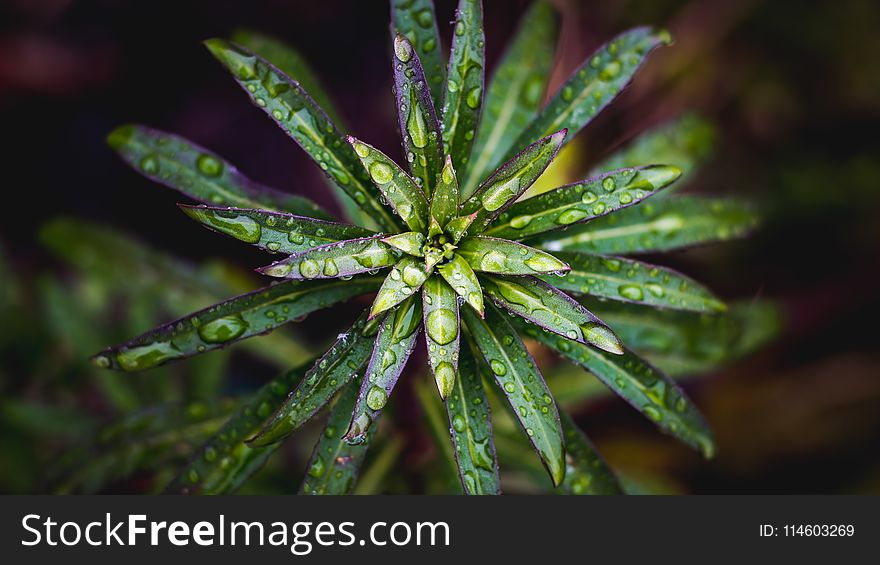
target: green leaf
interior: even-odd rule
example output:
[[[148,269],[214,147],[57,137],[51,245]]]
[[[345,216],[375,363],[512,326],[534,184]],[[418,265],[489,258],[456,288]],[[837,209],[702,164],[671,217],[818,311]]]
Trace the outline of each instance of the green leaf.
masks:
[[[445,91],[442,118],[444,152],[463,170],[469,158],[473,141],[480,119],[483,97],[485,57],[485,40],[483,28],[482,0],[460,0],[457,9]]]
[[[432,0],[391,0],[391,6],[392,36],[399,34],[406,37],[415,48],[423,66],[436,114],[440,114],[443,104],[443,92],[446,81],[445,68],[439,33]]]
[[[465,181],[462,185],[462,193],[469,196],[480,182],[501,163],[503,156],[511,149],[514,142],[537,112],[540,107],[553,64],[558,28],[558,19],[552,6],[543,0],[533,3],[521,20],[519,27],[506,52],[497,67],[487,89],[482,116],[469,160]]]
[[[562,411],[560,417],[565,436],[566,456],[566,469],[565,478],[561,486],[567,493],[577,495],[602,495],[623,494],[623,491],[614,473],[569,415]]]
[[[460,243],[456,252],[462,256],[475,271],[503,274],[520,275],[531,275],[543,273],[557,273],[568,271],[569,267],[566,263],[549,254],[522,244],[507,240],[489,237],[476,236],[464,240]]]
[[[585,126],[627,86],[647,56],[655,47],[672,42],[668,32],[641,27],[623,33],[599,49],[579,67],[561,87],[539,114],[520,135],[506,155],[511,155],[516,149],[533,140],[563,129],[568,129],[568,139],[572,138]]]
[[[412,295],[395,310],[387,314],[379,328],[372,354],[368,363],[348,429],[344,437],[345,441],[351,444],[360,444],[366,440],[368,431],[380,414],[388,399],[414,348],[422,318],[422,302]]]
[[[394,248],[404,253],[417,257],[424,257],[424,247],[426,239],[422,233],[418,232],[407,232],[395,235],[381,239],[381,241]]]
[[[108,348],[93,357],[91,362],[100,368],[111,368],[131,372],[145,369],[226,346],[241,340],[273,330],[281,324],[300,319],[310,313],[375,289],[380,284],[377,277],[364,277],[349,281],[330,281],[310,282],[288,281],[236,297],[196,312],[143,334],[123,344]]]
[[[326,244],[300,252],[261,268],[257,271],[270,276],[291,279],[327,279],[348,277],[373,271],[393,265],[399,257],[397,250],[381,242],[382,234],[369,237],[349,240]]]
[[[483,315],[484,303],[481,286],[477,277],[473,270],[464,258],[457,254],[455,254],[452,259],[444,264],[438,266],[437,270],[440,274],[458,295],[464,299],[482,317]]]
[[[485,361],[489,366],[499,386],[516,414],[518,420],[548,471],[554,484],[559,485],[563,480],[565,472],[565,463],[562,431],[556,406],[537,366],[522,341],[508,321],[506,316],[494,307],[488,306],[484,320],[468,309],[463,310],[464,321]]]
[[[255,437],[247,441],[253,446],[263,446],[278,442],[287,437],[309,420],[339,392],[343,387],[357,376],[357,372],[364,366],[372,350],[375,336],[378,329],[378,322],[369,322],[365,311],[346,333],[341,334],[328,351],[311,366],[300,383]]]
[[[478,187],[476,191],[461,207],[463,214],[477,214],[471,228],[473,234],[479,234],[492,224],[494,220],[519,198],[547,167],[555,156],[565,137],[565,131],[560,131],[552,135],[542,138],[527,147],[500,167]]]
[[[620,254],[661,251],[742,237],[757,226],[758,218],[750,205],[736,199],[713,199],[685,196],[676,196],[643,203],[639,206],[617,212],[563,232],[547,234],[529,240],[529,244],[538,246],[549,251],[572,250],[610,254]]]
[[[562,277],[541,277],[548,283],[562,290],[619,301],[648,305],[656,307],[699,312],[721,312],[726,309],[725,305],[703,286],[691,279],[670,269],[625,258],[587,254],[582,252],[557,252],[557,257],[571,265],[571,270]]]
[[[298,253],[324,244],[372,236],[373,232],[367,229],[347,224],[318,220],[301,216],[259,210],[217,207],[179,205],[182,211],[193,219],[214,231],[225,234],[270,252],[290,254]]]
[[[208,204],[261,209],[326,219],[331,217],[311,201],[303,197],[284,193],[261,185],[247,178],[232,165],[217,155],[179,136],[138,125],[130,124],[119,127],[109,134],[107,142],[130,166],[148,178],[175,190],[195,200]]]
[[[445,227],[458,214],[459,200],[459,188],[455,170],[453,166],[451,157],[447,156],[444,166],[438,178],[431,201],[430,212],[431,216],[437,221],[438,226]]]
[[[446,224],[444,231],[453,238],[453,243],[456,244],[466,235],[469,228],[477,216],[477,212],[469,215],[455,217]]]
[[[412,178],[391,159],[374,147],[349,136],[348,141],[354,149],[364,167],[368,172],[373,182],[393,209],[413,231],[424,232],[428,225],[428,211],[429,205],[425,194]]]
[[[261,58],[246,50],[221,39],[212,39],[204,42],[214,56],[230,70],[236,80],[252,98],[255,104],[274,120],[320,167],[328,177],[357,203],[365,213],[373,218],[381,228],[390,231],[397,231],[401,224],[382,203],[378,190],[372,185],[357,156],[342,134],[302,86]]]
[[[433,274],[425,281],[422,293],[424,321],[428,359],[441,398],[446,399],[450,394],[455,383],[460,345],[460,329],[458,296],[440,275]]]
[[[424,262],[410,255],[406,255],[395,265],[384,281],[372,305],[370,316],[374,317],[399,304],[416,293],[428,277]]]
[[[661,429],[701,452],[707,458],[714,454],[714,445],[710,429],[697,409],[680,388],[666,375],[648,364],[630,351],[626,351],[621,355],[612,355],[569,340],[561,339],[522,322],[514,322],[526,335],[555,350],[565,357],[591,372],[616,393],[647,417]]]
[[[501,493],[489,402],[483,384],[480,368],[470,347],[464,347],[461,353],[459,375],[451,392],[446,401],[450,432],[455,448],[455,458],[463,489],[466,494],[488,494],[495,495]]]
[[[166,493],[197,494],[221,494],[233,492],[251,476],[261,468],[280,444],[258,447],[249,446],[245,440],[255,434],[262,426],[263,422],[281,406],[290,390],[294,389],[302,379],[305,372],[304,366],[285,373],[261,387],[241,409],[232,416],[215,435],[210,438],[192,457],[188,463],[166,489]]]
[[[682,172],[676,167],[661,165],[617,170],[549,191],[513,204],[501,218],[486,230],[485,234],[508,239],[523,239],[541,233],[565,228],[603,216],[622,208],[635,205],[676,180]]]
[[[394,70],[395,90],[400,130],[402,135],[403,145],[410,171],[418,184],[428,191],[435,183],[443,165],[440,126],[429,93],[424,87],[426,81],[419,58],[409,40],[398,34],[394,40]]]
[[[591,345],[599,349],[618,355],[623,354],[623,346],[619,339],[610,328],[583,306],[556,288],[538,279],[531,277],[512,277],[496,275],[485,275],[481,280],[485,292],[497,305],[547,330],[572,341]]]
[[[339,495],[351,493],[367,452],[370,441],[369,437],[360,445],[351,445],[341,439],[340,432],[347,424],[358,397],[358,386],[353,383],[342,391],[331,410],[326,424],[317,442],[307,465],[307,473],[300,487],[300,494],[323,495]]]

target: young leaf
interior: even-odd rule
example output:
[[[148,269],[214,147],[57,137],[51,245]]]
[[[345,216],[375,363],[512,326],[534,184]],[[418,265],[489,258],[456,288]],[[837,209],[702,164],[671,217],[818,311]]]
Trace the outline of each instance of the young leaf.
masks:
[[[212,230],[225,234],[273,253],[295,254],[325,244],[375,235],[370,230],[353,225],[324,221],[295,215],[259,210],[217,207],[178,205],[185,214]]]
[[[459,203],[459,188],[455,170],[453,166],[451,157],[447,156],[444,166],[438,178],[432,197],[430,209],[431,217],[435,219],[438,227],[446,227],[449,222],[457,215]]]
[[[532,140],[566,128],[571,139],[622,91],[628,84],[649,53],[658,46],[672,42],[668,32],[641,27],[623,33],[599,49],[574,72],[538,115],[520,135],[507,154],[512,154],[518,148]]]
[[[305,372],[305,367],[299,367],[280,376],[261,387],[245,405],[227,421],[225,425],[200,448],[166,489],[166,493],[193,494],[221,494],[233,492],[262,466],[280,444],[258,447],[249,446],[245,440],[258,431],[265,420],[282,404],[288,392],[297,386]]]
[[[424,232],[428,225],[428,201],[425,194],[412,178],[391,159],[374,147],[349,136],[348,141],[352,146],[364,167],[368,172],[373,182],[379,189],[389,204],[412,230],[418,232]]]
[[[589,440],[577,426],[568,414],[562,411],[559,416],[565,436],[566,456],[566,468],[565,479],[561,486],[567,493],[577,495],[601,495],[624,494],[616,476]]]
[[[445,226],[444,231],[453,239],[453,243],[456,244],[466,235],[469,228],[477,216],[477,212],[469,215],[459,216],[451,219]]]
[[[380,234],[371,237],[355,239],[326,244],[300,252],[261,268],[257,271],[270,276],[291,279],[322,279],[347,277],[372,271],[393,265],[399,256],[398,251],[382,242]]]
[[[460,0],[457,9],[445,91],[442,122],[444,151],[459,168],[464,170],[469,158],[474,136],[479,123],[482,106],[484,82],[485,52],[482,0]]]
[[[324,406],[332,399],[335,394],[356,377],[358,372],[366,362],[372,350],[375,335],[378,330],[378,322],[369,322],[365,311],[353,325],[348,332],[341,334],[333,345],[306,373],[304,378],[260,431],[258,435],[247,441],[253,446],[263,446],[278,442],[287,437],[315,415]]]
[[[392,37],[399,35],[405,36],[416,50],[421,61],[429,88],[436,114],[440,114],[443,104],[443,90],[446,82],[445,67],[438,28],[434,10],[433,0],[391,0],[391,31]]]
[[[446,401],[450,432],[455,448],[455,458],[463,489],[466,494],[477,494],[496,495],[501,493],[489,402],[484,388],[479,365],[469,347],[464,347],[461,353],[459,374],[452,391]]]
[[[428,277],[424,262],[410,255],[406,255],[395,265],[382,284],[371,308],[370,317],[374,317],[402,302],[416,293]]]
[[[227,300],[154,329],[123,344],[108,348],[93,357],[91,362],[100,368],[110,368],[131,372],[145,369],[226,346],[241,340],[268,332],[287,322],[300,319],[310,313],[341,301],[372,291],[380,285],[377,277],[364,277],[349,281],[327,281],[313,282],[287,281]]]
[[[440,275],[434,274],[425,281],[422,293],[425,332],[429,363],[441,398],[446,399],[452,391],[456,376],[460,345],[460,328],[458,296]]]
[[[424,257],[425,236],[419,232],[406,232],[404,233],[395,235],[381,239],[381,241],[402,252],[417,257]]]
[[[410,169],[417,183],[427,191],[433,186],[443,165],[439,122],[427,88],[425,87],[426,81],[419,58],[409,40],[398,34],[394,40],[394,78],[400,130],[402,135],[403,146]]]
[[[466,239],[460,243],[456,252],[464,258],[475,271],[504,274],[531,275],[546,273],[560,273],[569,270],[569,266],[565,263],[552,255],[513,241],[488,237],[477,236]]]
[[[497,305],[532,322],[540,327],[573,341],[591,345],[599,349],[618,355],[623,354],[624,350],[621,342],[611,329],[584,307],[556,288],[538,279],[531,277],[511,277],[496,275],[485,275],[481,280],[485,292]]]
[[[549,251],[570,250],[609,254],[620,254],[661,251],[741,237],[757,226],[758,218],[750,206],[741,201],[732,199],[710,199],[686,196],[675,196],[645,203],[561,232],[542,235],[528,242]]]
[[[549,75],[553,65],[558,23],[555,12],[550,4],[541,0],[534,2],[522,18],[517,32],[496,69],[486,92],[482,116],[469,160],[466,179],[462,186],[462,193],[469,196],[480,182],[501,163],[502,157],[510,150],[513,143],[540,108]]]
[[[552,190],[513,204],[500,219],[487,229],[484,234],[507,239],[523,239],[541,233],[565,228],[570,225],[585,222],[623,208],[634,205],[675,181],[682,172],[676,167],[661,165],[617,170]]]
[[[463,298],[482,318],[483,314],[484,302],[481,287],[478,279],[473,270],[464,258],[457,254],[449,261],[437,267],[439,273],[459,296]]]
[[[411,296],[392,312],[388,313],[379,328],[372,354],[370,358],[348,429],[344,437],[345,441],[354,445],[363,443],[372,424],[380,415],[415,345],[422,318],[422,304],[415,296]]]
[[[489,366],[495,379],[514,411],[519,422],[544,463],[555,486],[564,481],[565,463],[562,431],[556,406],[537,366],[522,341],[508,321],[506,316],[494,307],[488,306],[484,320],[468,309],[462,309],[464,321],[485,361]]]
[[[707,289],[693,280],[670,269],[619,257],[592,255],[581,252],[557,252],[557,257],[571,265],[571,270],[563,277],[542,277],[545,281],[559,289],[592,296],[665,308],[698,312],[723,312],[726,306]]]
[[[179,136],[138,125],[129,124],[119,127],[108,135],[107,142],[130,166],[148,178],[205,204],[251,208],[290,213],[314,218],[329,219],[329,215],[308,199],[269,188],[252,181],[241,173],[232,165],[217,155]]]
[[[350,493],[358,476],[370,443],[369,437],[360,445],[351,445],[341,439],[340,432],[348,422],[358,396],[358,386],[353,383],[342,391],[331,410],[326,424],[317,442],[307,465],[307,473],[299,489],[299,494],[322,495],[340,495]]]
[[[483,231],[508,207],[516,201],[541,174],[554,158],[565,137],[565,131],[563,130],[534,142],[500,167],[487,179],[479,187],[476,191],[460,208],[464,214],[478,214],[470,227],[473,234],[477,234]]]
[[[561,339],[523,322],[515,321],[516,325],[528,336],[549,347],[592,373],[615,392],[663,430],[698,450],[707,458],[714,454],[714,443],[708,426],[696,408],[683,392],[668,376],[651,366],[631,352],[626,351],[621,355],[612,355],[569,340]]]
[[[328,177],[348,195],[385,230],[396,231],[401,224],[382,203],[378,190],[372,185],[357,156],[338,129],[301,85],[255,54],[221,39],[212,39],[204,42],[214,56],[230,70],[236,80],[253,99],[255,104],[265,112],[318,164]]]

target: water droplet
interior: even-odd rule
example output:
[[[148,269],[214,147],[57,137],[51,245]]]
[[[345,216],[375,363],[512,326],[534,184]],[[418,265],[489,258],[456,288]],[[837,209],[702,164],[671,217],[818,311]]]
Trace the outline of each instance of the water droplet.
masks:
[[[310,259],[305,259],[300,262],[299,267],[299,271],[301,276],[306,279],[313,279],[319,275],[321,271],[317,261]]]
[[[632,202],[633,198],[631,194],[627,192],[624,192],[619,195],[618,199],[621,205],[622,204],[628,204]]]
[[[479,107],[481,100],[482,91],[481,87],[478,86],[471,89],[467,94],[466,103],[470,108],[475,109]]]
[[[401,36],[396,36],[394,43],[394,47],[395,55],[400,62],[407,63],[412,58],[413,52],[410,42]]]
[[[501,376],[505,375],[507,370],[503,362],[496,359],[490,360],[490,368],[496,375]]]
[[[643,300],[643,291],[641,287],[637,285],[629,284],[624,285],[620,285],[618,289],[619,294],[623,297],[629,300],[635,301],[639,301]]]
[[[554,272],[564,268],[566,266],[554,257],[544,254],[536,254],[530,258],[525,260],[524,262],[528,267],[537,272]]]
[[[556,223],[561,224],[571,224],[582,220],[588,216],[588,213],[579,209],[574,208],[562,212],[555,220]]]
[[[510,221],[510,226],[516,229],[521,229],[527,226],[533,219],[531,215],[522,215],[514,217]]]
[[[378,386],[373,386],[369,391],[366,398],[366,403],[369,408],[373,410],[379,410],[383,408],[387,401],[387,394],[385,390]]]
[[[325,466],[322,458],[316,455],[310,466],[308,470],[308,474],[309,476],[317,478],[323,475]]]
[[[624,352],[621,342],[611,329],[599,323],[591,322],[580,326],[584,336],[585,341],[603,350],[616,354],[623,354]]]
[[[427,332],[431,339],[440,345],[445,345],[453,341],[458,336],[458,320],[456,314],[451,310],[444,308],[439,308],[429,313],[426,319],[426,326]]]
[[[165,361],[177,358],[181,356],[179,349],[170,342],[157,342],[157,343],[129,348],[119,352],[116,356],[117,361],[122,369],[126,371],[132,371],[139,370],[155,366]]]
[[[435,380],[441,397],[445,399],[452,393],[455,379],[455,369],[452,364],[444,361],[438,364],[435,370]]]
[[[453,418],[453,428],[456,432],[460,433],[464,432],[466,425],[464,418],[460,414],[456,414]]]
[[[572,101],[574,95],[573,90],[570,86],[565,86],[561,92],[561,97],[564,101],[568,102]]]
[[[613,177],[610,176],[605,178],[602,182],[603,189],[608,192],[613,192],[616,187],[616,183]]]
[[[376,162],[369,166],[370,175],[375,182],[379,184],[385,184],[389,182],[393,179],[393,171],[389,165],[381,162]]]
[[[359,157],[364,158],[368,157],[370,153],[370,150],[368,146],[362,143],[355,143],[354,147],[356,152]]]
[[[157,158],[151,155],[148,155],[142,159],[140,163],[140,167],[143,172],[148,175],[156,175],[159,171],[159,162]]]
[[[615,61],[611,61],[600,71],[599,76],[600,80],[605,81],[609,81],[613,79],[619,75],[621,70],[621,66],[619,62]]]
[[[645,285],[649,292],[656,297],[660,298],[665,295],[665,291],[661,285],[654,283],[650,283]]]
[[[248,323],[238,314],[225,316],[204,324],[199,327],[198,334],[202,340],[208,343],[225,343],[242,335],[248,329]]]
[[[328,258],[325,262],[323,272],[324,276],[329,277],[336,277],[339,272],[338,268],[335,262],[332,258]]]

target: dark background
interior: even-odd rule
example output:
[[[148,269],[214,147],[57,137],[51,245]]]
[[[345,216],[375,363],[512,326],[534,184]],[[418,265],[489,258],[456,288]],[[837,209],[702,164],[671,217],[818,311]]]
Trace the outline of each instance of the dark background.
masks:
[[[670,490],[696,492],[880,492],[880,296],[880,221],[880,166],[877,130],[880,125],[880,74],[875,56],[880,52],[880,5],[869,0],[806,3],[791,1],[631,1],[587,2],[559,0],[564,22],[561,56],[550,91],[593,49],[616,33],[638,23],[670,27],[677,42],[654,57],[627,92],[582,133],[583,170],[636,133],[687,110],[699,113],[718,125],[719,139],[715,155],[691,183],[689,190],[749,197],[765,209],[765,226],[749,240],[658,258],[661,263],[682,267],[727,299],[773,298],[783,304],[787,325],[782,337],[765,350],[701,380],[690,389],[718,434],[719,458],[706,464],[655,432],[620,401],[602,401],[576,415],[613,465],[661,477]],[[245,27],[272,34],[301,50],[319,73],[354,134],[395,155],[399,152],[390,93],[388,18],[386,2],[345,0],[220,2],[11,0],[0,3],[0,108],[3,211],[0,240],[17,275],[25,279],[59,266],[35,239],[41,223],[62,214],[104,222],[178,256],[196,260],[220,255],[248,268],[262,265],[259,253],[217,237],[186,220],[173,204],[181,199],[131,172],[104,144],[104,136],[120,123],[137,122],[176,132],[227,157],[253,178],[332,206],[316,167],[260,112],[256,111],[199,41]],[[486,0],[487,49],[491,69],[527,2]],[[7,384],[0,391],[9,397],[27,390],[28,373],[5,358]],[[439,0],[439,22],[451,21],[455,2]],[[318,333],[337,331],[327,319],[311,321]],[[440,25],[447,47],[450,26]]]

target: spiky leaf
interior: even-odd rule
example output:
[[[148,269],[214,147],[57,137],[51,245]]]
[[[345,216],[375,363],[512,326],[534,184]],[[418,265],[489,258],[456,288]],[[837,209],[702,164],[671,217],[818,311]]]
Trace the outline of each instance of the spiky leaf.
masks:
[[[565,478],[561,486],[567,493],[577,495],[600,495],[623,494],[623,490],[613,472],[585,435],[577,426],[570,416],[562,410],[560,418],[565,436],[566,458],[566,469]]]
[[[457,216],[459,203],[459,187],[455,169],[454,169],[451,156],[447,156],[444,166],[438,178],[431,200],[430,211],[431,217],[435,219],[438,227],[445,227],[453,218]]]
[[[484,234],[509,239],[521,239],[588,221],[626,207],[635,205],[676,180],[682,172],[677,167],[657,165],[651,166],[617,170],[549,191],[513,204],[500,219],[488,228]]]
[[[383,229],[396,231],[401,224],[382,203],[378,190],[373,186],[354,151],[334,124],[301,85],[255,54],[221,39],[212,39],[204,42],[214,56],[230,70],[236,80],[252,98],[255,104],[265,112],[317,163],[327,176],[352,198]]]
[[[391,0],[391,26],[392,38],[398,34],[405,36],[417,51],[429,86],[436,114],[440,115],[442,108],[446,71],[434,7],[433,0]]]
[[[294,254],[284,259],[257,270],[261,273],[276,277],[301,280],[308,279],[325,279],[347,277],[372,271],[393,265],[399,256],[399,252],[381,241],[382,235],[376,235],[371,237],[355,239],[326,244]]]
[[[480,278],[485,292],[496,304],[541,327],[572,341],[588,344],[613,354],[623,354],[623,346],[619,339],[610,328],[579,303],[554,287],[538,279],[531,277],[514,277],[495,275],[486,275]]]
[[[482,109],[485,67],[485,40],[483,28],[483,17],[482,0],[460,0],[457,9],[445,91],[442,123],[444,151],[458,167],[464,170],[468,160]]]
[[[425,236],[419,232],[406,232],[404,233],[382,238],[381,241],[394,248],[404,253],[417,257],[424,257]]]
[[[483,313],[484,303],[481,286],[477,277],[473,270],[464,258],[456,253],[451,260],[437,267],[439,273],[459,296],[461,297],[482,317]]]
[[[508,240],[489,237],[478,236],[468,238],[461,242],[456,252],[462,256],[475,271],[504,274],[531,275],[547,273],[557,273],[566,271],[570,268],[566,263],[549,254],[528,246]]]
[[[374,317],[399,304],[416,293],[428,277],[424,262],[412,256],[406,255],[394,266],[384,281],[372,305],[370,316]]]
[[[468,309],[464,309],[462,315],[469,331],[504,395],[514,411],[519,422],[544,463],[555,486],[559,485],[564,478],[565,466],[562,430],[555,404],[537,366],[520,338],[503,313],[489,305],[484,320]]]
[[[479,183],[500,164],[503,157],[540,108],[549,75],[553,64],[558,25],[554,10],[548,2],[538,1],[533,3],[521,20],[518,30],[489,83],[483,106],[483,113],[467,168],[467,176],[462,186],[462,193],[469,196]]]
[[[450,220],[445,227],[445,232],[453,238],[453,243],[458,243],[468,232],[469,228],[477,216],[477,212],[470,215],[458,216]]]
[[[422,293],[424,322],[429,365],[433,373],[441,398],[446,399],[452,391],[456,378],[460,344],[459,304],[457,295],[440,275],[434,274],[425,281]]]

